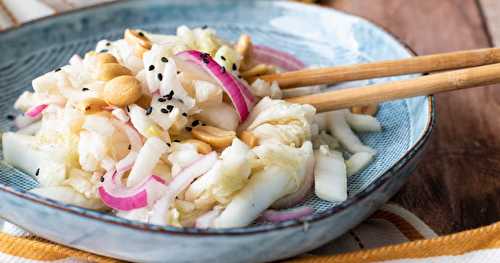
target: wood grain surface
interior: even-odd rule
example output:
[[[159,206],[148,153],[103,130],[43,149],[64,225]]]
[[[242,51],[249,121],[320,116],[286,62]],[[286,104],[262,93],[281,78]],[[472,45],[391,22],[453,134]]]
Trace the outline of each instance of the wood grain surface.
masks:
[[[448,94],[436,95],[437,113],[437,127],[429,144],[428,150],[419,167],[402,190],[392,200],[413,212],[427,223],[439,234],[446,234],[489,224],[500,219],[500,86],[491,86],[483,88],[459,91]],[[484,22],[484,18],[477,1],[469,0],[413,0],[409,1],[395,0],[334,0],[322,2],[326,5],[365,17],[384,27],[405,42],[419,54],[427,54],[485,47],[491,46],[491,41]]]

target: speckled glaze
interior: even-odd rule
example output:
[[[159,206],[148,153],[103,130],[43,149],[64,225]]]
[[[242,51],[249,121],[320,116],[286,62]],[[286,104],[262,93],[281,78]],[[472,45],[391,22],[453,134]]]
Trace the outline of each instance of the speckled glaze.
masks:
[[[25,192],[37,185],[35,180],[5,164],[0,163],[0,216],[44,238],[73,247],[103,255],[131,261],[147,262],[261,262],[287,258],[313,249],[342,234],[363,220],[390,198],[403,184],[415,168],[434,125],[434,108],[432,97],[419,97],[382,104],[378,117],[384,126],[384,132],[362,136],[363,141],[378,150],[377,160],[362,173],[349,178],[349,199],[342,203],[328,203],[311,196],[304,203],[315,208],[315,214],[303,219],[274,224],[262,224],[243,228],[202,230],[191,228],[162,227],[124,220],[110,215],[63,204]],[[312,6],[278,1],[199,1],[185,0],[159,1],[126,1],[87,9],[29,23],[25,26],[0,33],[0,111],[4,114],[12,113],[12,104],[22,91],[30,88],[30,79],[65,64],[74,52],[81,54],[94,47],[96,41],[103,38],[118,39],[126,27],[134,27],[164,33],[173,33],[178,25],[199,26],[208,25],[214,28],[226,39],[236,39],[241,32],[249,33],[256,43],[270,46],[293,54],[309,65],[337,65],[407,57],[411,55],[399,42],[379,28],[362,19],[334,11]],[[359,85],[403,78],[399,77],[349,83],[340,86]],[[5,131],[11,129],[12,124],[1,117],[0,130]]]

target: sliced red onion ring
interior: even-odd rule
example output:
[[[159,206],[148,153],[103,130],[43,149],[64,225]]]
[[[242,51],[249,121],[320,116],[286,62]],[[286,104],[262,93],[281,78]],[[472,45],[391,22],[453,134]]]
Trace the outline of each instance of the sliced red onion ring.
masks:
[[[312,214],[314,213],[314,210],[309,207],[303,206],[301,207],[294,208],[292,209],[279,211],[275,210],[268,210],[263,213],[262,216],[265,220],[272,222],[281,222],[290,220],[299,219]]]
[[[44,110],[48,107],[48,104],[41,104],[36,106],[35,106],[29,109],[28,110],[25,114],[27,116],[32,118],[36,118],[40,117],[40,116]]]
[[[179,53],[175,55],[176,58],[190,64],[195,65],[206,73],[207,73],[223,88],[230,98],[240,118],[240,122],[242,122],[248,117],[252,104],[254,99],[247,87],[241,82],[235,79],[233,75],[218,64],[208,54],[193,50],[187,50]]]
[[[301,69],[305,68],[304,63],[299,60],[292,55],[284,52],[280,51],[264,46],[258,45],[254,45],[252,51],[253,59],[259,63],[269,64],[277,66],[287,71],[292,71]]]
[[[185,168],[175,176],[168,186],[165,195],[161,199],[156,202],[153,207],[151,219],[151,223],[158,224],[162,225],[166,223],[165,221],[170,205],[175,199],[177,195],[183,191],[190,185],[192,181],[209,171],[216,162],[217,160],[217,152],[212,152],[208,154],[201,157]]]
[[[137,186],[132,188],[124,188],[121,182],[122,173],[120,174],[115,171],[109,171],[104,176],[104,182],[98,189],[101,200],[108,206],[114,209],[122,211],[128,211],[145,207],[155,202],[166,189],[165,182],[161,177],[155,176],[151,176]]]

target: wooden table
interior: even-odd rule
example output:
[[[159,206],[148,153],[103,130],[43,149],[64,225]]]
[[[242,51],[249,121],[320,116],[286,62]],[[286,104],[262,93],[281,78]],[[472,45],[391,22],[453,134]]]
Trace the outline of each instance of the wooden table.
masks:
[[[445,234],[486,225],[500,220],[500,86],[491,86],[478,89],[461,91],[436,96],[437,112],[437,127],[431,140],[425,157],[406,185],[392,200],[413,212],[418,216],[439,234]],[[500,19],[495,17],[500,15],[500,1],[496,0],[368,0],[333,0],[321,2],[322,4],[364,17],[382,26],[405,42],[419,55],[492,46],[494,41],[500,40]],[[492,30],[488,30],[487,23]]]

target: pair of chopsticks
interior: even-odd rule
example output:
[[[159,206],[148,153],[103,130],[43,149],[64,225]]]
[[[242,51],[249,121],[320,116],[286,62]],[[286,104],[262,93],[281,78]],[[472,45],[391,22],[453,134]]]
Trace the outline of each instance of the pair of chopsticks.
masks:
[[[341,82],[418,73],[428,73],[449,70],[453,70],[419,77],[412,79],[339,90],[304,96],[288,98],[287,101],[294,103],[311,104],[320,112],[340,109],[405,98],[439,93],[480,86],[500,83],[500,48],[481,49],[414,57],[406,59],[384,61],[353,65],[303,70],[267,75],[259,77],[268,81],[277,81],[282,89],[286,89],[304,86],[326,84],[332,84]]]

